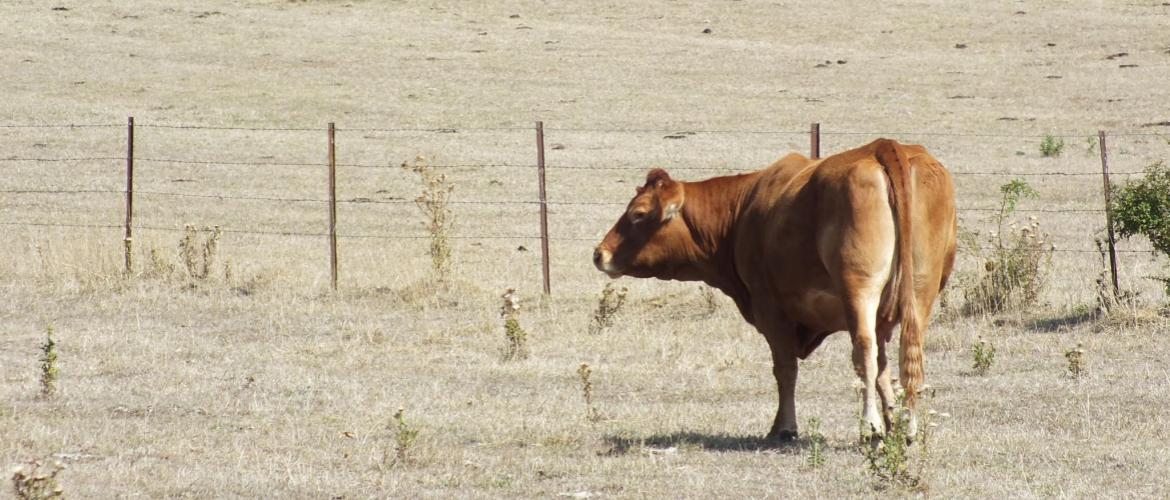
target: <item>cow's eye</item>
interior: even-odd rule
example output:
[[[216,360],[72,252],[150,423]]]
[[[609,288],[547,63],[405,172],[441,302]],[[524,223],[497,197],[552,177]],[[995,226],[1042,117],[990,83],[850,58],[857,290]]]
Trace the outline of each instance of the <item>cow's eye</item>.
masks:
[[[648,212],[644,210],[635,210],[630,212],[630,216],[631,222],[636,224],[642,222],[647,216]]]

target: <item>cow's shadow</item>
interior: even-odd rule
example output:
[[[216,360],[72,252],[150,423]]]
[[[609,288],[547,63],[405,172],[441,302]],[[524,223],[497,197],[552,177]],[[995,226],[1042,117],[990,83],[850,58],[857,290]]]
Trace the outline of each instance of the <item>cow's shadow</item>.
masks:
[[[610,435],[603,438],[611,448],[604,454],[615,455],[622,455],[644,449],[695,448],[712,451],[745,452],[756,452],[768,450],[780,452],[798,452],[808,447],[808,439],[780,441],[767,439],[761,435],[732,435],[724,433],[706,433],[687,431],[680,431],[667,434],[656,434],[644,437],[618,436]]]

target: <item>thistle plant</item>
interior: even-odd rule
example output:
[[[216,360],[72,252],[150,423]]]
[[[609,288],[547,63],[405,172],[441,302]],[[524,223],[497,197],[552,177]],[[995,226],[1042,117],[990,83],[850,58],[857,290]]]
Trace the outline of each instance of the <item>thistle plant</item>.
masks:
[[[64,497],[63,489],[57,481],[57,476],[66,466],[60,462],[54,462],[50,467],[36,460],[32,460],[23,464],[15,469],[12,476],[13,490],[17,499],[27,500],[59,499]]]
[[[47,327],[46,339],[45,343],[41,346],[42,355],[40,368],[41,368],[40,384],[42,397],[51,397],[55,395],[57,390],[56,383],[58,377],[56,341],[53,338],[54,329],[51,325]]]
[[[703,302],[703,308],[704,316],[710,316],[714,315],[718,308],[717,296],[712,288],[707,286],[700,286],[700,291]]]
[[[520,298],[514,289],[508,288],[502,296],[503,303],[501,307],[500,314],[504,321],[505,338],[506,342],[503,355],[504,361],[522,360],[528,358],[530,352],[526,344],[527,334],[521,327],[519,323],[520,305]]]
[[[593,404],[592,396],[593,390],[591,379],[592,370],[589,364],[582,362],[577,370],[582,386],[582,391],[584,400],[586,407],[586,419],[591,422],[599,422],[604,418],[600,412]]]
[[[210,275],[215,263],[218,247],[218,243],[222,235],[222,229],[218,226],[201,230],[193,225],[186,225],[184,235],[179,244],[179,251],[180,259],[187,271],[189,277],[195,280],[206,280]],[[201,233],[206,233],[201,237]]]
[[[994,362],[996,351],[994,345],[988,343],[980,336],[972,348],[973,363],[972,367],[977,375],[985,376]]]
[[[1082,344],[1078,342],[1075,348],[1065,350],[1064,357],[1066,358],[1068,371],[1073,379],[1079,379],[1086,370],[1085,361],[1085,351]]]
[[[816,418],[811,418],[808,420],[806,433],[809,444],[809,455],[807,459],[808,466],[815,469],[823,466],[826,461],[825,453],[826,439],[820,432],[820,421]]]
[[[909,465],[910,461],[909,446],[910,439],[909,430],[910,417],[904,405],[904,394],[899,394],[890,429],[882,437],[880,442],[863,444],[863,451],[866,461],[867,471],[875,481],[874,485],[876,489],[885,489],[891,486],[911,488],[918,487],[921,481],[920,476],[911,473]]]
[[[1001,206],[993,218],[997,228],[988,238],[991,247],[984,263],[984,274],[974,281],[964,286],[965,303],[964,310],[968,313],[996,313],[1012,310],[1026,310],[1037,302],[1043,289],[1047,283],[1048,271],[1054,249],[1048,234],[1041,231],[1039,222],[1034,216],[1024,225],[1008,220],[1022,198],[1038,198],[1038,193],[1023,180],[1015,179],[1001,186]],[[979,248],[979,241],[970,241],[969,245]]]
[[[388,450],[383,457],[383,465],[402,464],[408,460],[408,452],[414,444],[417,439],[419,434],[419,430],[410,425],[406,420],[404,414],[405,410],[400,407],[393,416],[393,422],[390,427],[395,431],[395,438],[394,457],[393,461],[390,460]]]
[[[424,158],[420,156],[411,161],[404,162],[401,168],[418,174],[423,184],[423,189],[419,197],[414,200],[416,205],[424,217],[423,225],[429,234],[430,239],[429,252],[436,281],[444,284],[449,277],[451,264],[451,248],[449,239],[454,216],[449,204],[454,185],[449,182],[444,174],[436,174]]]
[[[610,283],[606,283],[598,302],[598,305],[593,314],[589,327],[588,334],[597,334],[613,325],[617,314],[626,301],[628,289],[624,287],[616,291]]]

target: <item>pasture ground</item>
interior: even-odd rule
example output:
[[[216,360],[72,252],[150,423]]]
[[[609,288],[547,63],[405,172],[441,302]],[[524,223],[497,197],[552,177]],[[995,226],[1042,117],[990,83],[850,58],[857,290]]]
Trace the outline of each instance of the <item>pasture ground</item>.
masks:
[[[632,297],[613,328],[594,336],[585,331],[605,278],[589,264],[589,253],[650,165],[663,166],[683,180],[761,167],[790,150],[807,151],[807,123],[821,121],[827,154],[884,135],[927,146],[955,173],[963,226],[985,245],[1000,184],[1021,176],[1040,192],[1012,219],[1027,225],[1033,215],[1058,249],[1041,306],[1031,313],[968,318],[941,311],[927,339],[927,379],[938,416],[925,459],[911,466],[922,475],[925,494],[943,497],[1166,497],[1170,463],[1162,438],[1170,431],[1167,320],[1153,311],[1167,300],[1147,277],[1165,271],[1143,240],[1122,242],[1122,285],[1139,293],[1141,307],[1107,320],[1091,316],[1100,264],[1091,240],[1103,234],[1098,157],[1088,139],[1098,128],[1117,132],[1109,147],[1114,170],[1133,173],[1170,154],[1166,119],[1170,5],[1111,2],[902,3],[876,9],[867,2],[837,2],[831,7],[788,2],[493,3],[482,5],[399,2],[203,2],[196,6],[138,0],[114,4],[20,1],[0,4],[1,125],[103,123],[110,128],[0,128],[0,219],[6,223],[0,277],[0,464],[7,468],[34,458],[63,461],[61,484],[70,496],[314,497],[533,496],[725,497],[878,496],[856,447],[858,406],[846,335],[834,335],[801,368],[797,417],[818,418],[829,445],[823,468],[807,467],[808,440],[777,449],[761,441],[774,413],[775,395],[766,346],[722,297],[710,314],[696,284],[620,280]],[[172,265],[183,224],[272,232],[324,232],[324,204],[261,199],[324,197],[323,168],[233,163],[322,164],[325,122],[339,125],[339,163],[339,178],[342,286],[331,294],[323,238],[227,232],[219,243],[217,272],[194,286],[151,265],[150,250]],[[427,290],[426,240],[380,238],[424,235],[412,204],[419,181],[396,166],[419,154],[443,168],[456,188],[456,204],[455,281],[448,291]],[[121,278],[121,230],[19,224],[119,225],[124,174],[120,160],[15,161],[20,158],[117,158],[125,152],[122,122],[131,114],[143,125],[138,131],[136,278]],[[535,199],[535,173],[533,163],[532,121],[548,126],[553,243],[553,297],[541,299],[534,206],[498,202]],[[532,358],[505,364],[498,297],[507,286],[520,289]],[[59,345],[60,394],[40,399],[37,360],[46,325],[53,325]],[[400,407],[419,434],[404,463],[394,463],[393,413]],[[977,249],[964,248],[951,297],[953,310],[982,266]],[[996,346],[996,360],[987,377],[971,373],[971,346],[979,335]],[[592,367],[593,405],[603,418],[590,420],[576,370],[583,361]],[[1086,351],[1086,375],[1072,379],[1063,354],[1080,342]],[[1063,136],[1067,147],[1059,158],[1040,158],[1038,146],[1045,132]],[[313,130],[174,129],[172,124]]]

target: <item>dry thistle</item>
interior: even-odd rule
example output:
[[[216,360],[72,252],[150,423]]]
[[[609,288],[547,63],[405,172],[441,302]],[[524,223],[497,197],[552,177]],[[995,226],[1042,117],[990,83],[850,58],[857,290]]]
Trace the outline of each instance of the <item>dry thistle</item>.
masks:
[[[717,296],[712,288],[708,286],[700,286],[700,292],[703,300],[704,310],[704,316],[710,316],[714,315],[718,308]]]
[[[56,394],[56,381],[58,376],[56,343],[52,337],[54,330],[50,324],[47,328],[46,339],[45,343],[41,347],[42,354],[41,363],[41,375],[40,380],[42,397],[51,397]]]
[[[1072,378],[1079,379],[1086,369],[1084,356],[1085,352],[1083,348],[1082,343],[1078,342],[1075,348],[1066,350],[1064,354],[1068,364],[1067,368]]]
[[[438,282],[446,282],[450,272],[451,252],[449,237],[454,216],[449,206],[449,200],[454,187],[443,174],[437,174],[432,171],[425,158],[419,156],[413,160],[402,163],[401,168],[419,174],[423,184],[423,192],[413,201],[425,217],[423,224],[430,236],[430,244],[429,253],[432,259],[432,266]]]
[[[577,371],[582,384],[583,395],[586,406],[586,418],[591,422],[597,422],[603,419],[601,413],[593,406],[592,395],[593,388],[591,380],[592,370],[588,363],[582,362]]]
[[[57,481],[57,475],[66,467],[60,462],[54,462],[49,468],[36,460],[32,460],[14,469],[12,477],[14,493],[18,499],[24,500],[64,498],[63,490]]]
[[[624,287],[616,291],[610,283],[606,283],[599,300],[597,309],[594,312],[590,323],[588,332],[591,334],[596,334],[607,328],[611,327],[614,323],[616,315],[625,302],[627,297],[628,289]]]
[[[199,236],[201,231],[195,225],[186,225],[184,235],[179,244],[179,256],[190,278],[197,280],[204,280],[210,275],[215,259],[218,247],[218,242],[222,234],[222,230],[218,225],[204,230],[208,232],[201,242]]]
[[[520,309],[520,298],[514,289],[508,288],[502,296],[503,302],[501,307],[500,314],[504,321],[506,344],[503,357],[506,361],[527,359],[530,353],[526,344],[527,334],[521,327],[518,320]]]

